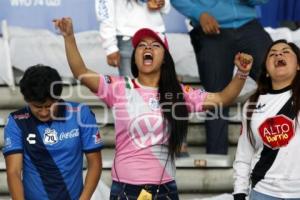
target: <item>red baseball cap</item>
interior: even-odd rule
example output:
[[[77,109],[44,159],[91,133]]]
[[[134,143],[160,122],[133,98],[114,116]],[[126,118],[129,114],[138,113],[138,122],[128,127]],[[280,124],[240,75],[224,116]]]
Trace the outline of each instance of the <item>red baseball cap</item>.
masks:
[[[163,33],[154,32],[154,31],[148,28],[141,28],[143,29],[139,29],[134,35],[132,39],[132,44],[134,48],[136,48],[140,41],[145,37],[151,37],[155,39],[163,45],[165,49],[169,49],[168,44],[166,37]]]

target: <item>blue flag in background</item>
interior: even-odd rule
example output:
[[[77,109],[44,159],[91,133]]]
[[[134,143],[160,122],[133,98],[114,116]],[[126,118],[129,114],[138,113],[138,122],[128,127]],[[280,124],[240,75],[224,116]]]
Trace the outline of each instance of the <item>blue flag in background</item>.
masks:
[[[9,26],[19,26],[27,28],[47,29],[55,32],[52,22],[53,18],[59,18],[65,16],[72,17],[74,24],[74,28],[75,32],[78,32],[90,30],[98,30],[99,24],[96,18],[94,4],[94,0],[0,0],[0,20],[6,19]],[[186,27],[184,23],[185,18],[174,9],[172,9],[170,13],[165,16],[165,21],[167,32],[187,32]]]
[[[8,25],[15,26],[20,26],[30,28],[48,29],[54,31],[54,28],[52,23],[52,19],[61,17],[66,16],[72,17],[76,23],[74,28],[76,32],[88,30],[98,30],[98,23],[96,19],[95,11],[94,6],[94,1],[90,0],[0,0],[0,20],[7,19]]]

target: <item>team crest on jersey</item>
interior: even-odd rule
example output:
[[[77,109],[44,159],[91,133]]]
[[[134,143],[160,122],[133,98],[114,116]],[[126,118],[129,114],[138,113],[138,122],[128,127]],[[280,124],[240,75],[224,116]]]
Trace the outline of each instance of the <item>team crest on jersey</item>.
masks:
[[[150,98],[148,102],[149,106],[151,109],[151,110],[155,110],[159,109],[159,101],[158,100],[154,98]]]
[[[101,136],[99,131],[94,135],[93,136],[95,140],[94,139],[95,144],[97,144],[101,143],[102,139],[101,141]]]
[[[279,116],[272,117],[267,119],[259,126],[258,131],[265,145],[269,147],[269,148],[276,149],[286,146],[291,140],[294,137],[295,133],[294,125],[293,120],[292,120],[284,115],[277,115]]]
[[[201,88],[199,89],[198,90],[200,95],[207,92],[206,91],[206,90],[202,88]]]
[[[44,144],[48,145],[52,145],[57,143],[58,142],[58,138],[57,133],[54,129],[46,128],[44,133],[44,137],[43,140]]]
[[[112,80],[110,76],[106,75],[104,77],[106,83],[108,84],[112,83]]]

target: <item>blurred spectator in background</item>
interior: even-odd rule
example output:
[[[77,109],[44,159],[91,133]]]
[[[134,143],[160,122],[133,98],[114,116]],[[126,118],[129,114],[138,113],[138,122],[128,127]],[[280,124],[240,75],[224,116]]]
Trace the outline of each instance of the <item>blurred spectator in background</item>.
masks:
[[[260,71],[260,66],[263,60],[263,56],[266,52],[266,48],[270,45],[272,41],[270,37],[258,21],[255,6],[268,2],[265,0],[239,0],[241,1],[224,0],[220,1],[216,0],[171,0],[172,5],[181,13],[190,19],[193,28],[190,34],[191,40],[196,56],[201,82],[206,90],[215,92],[220,91],[229,83],[232,78],[234,66],[233,59],[236,53],[241,51],[250,54],[254,57],[254,63],[250,75],[254,80]],[[217,119],[211,120],[207,119],[205,123],[207,140],[206,147],[207,153],[214,154],[227,154],[228,148],[228,122],[223,118],[228,116],[229,109],[225,108],[219,112],[214,110],[214,116],[207,115],[208,118],[217,117]]]
[[[135,32],[141,28],[146,27],[161,33],[165,32],[165,27],[162,15],[170,11],[170,0],[95,0],[96,14],[100,24],[100,35],[103,47],[107,55],[107,63],[111,66],[118,67],[120,76],[132,76],[131,71],[131,56],[133,49],[131,43],[131,39]]]
[[[300,1],[298,0],[273,0],[266,3],[268,4],[263,5],[260,7],[261,11],[261,21],[264,26],[270,26],[274,28],[276,28],[282,26],[286,26],[292,29],[292,30],[297,29],[300,27]]]

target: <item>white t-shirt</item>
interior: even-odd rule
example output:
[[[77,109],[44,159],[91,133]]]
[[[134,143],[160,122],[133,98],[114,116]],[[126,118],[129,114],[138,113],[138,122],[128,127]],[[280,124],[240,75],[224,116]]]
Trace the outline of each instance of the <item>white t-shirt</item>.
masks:
[[[272,196],[280,198],[300,198],[300,164],[299,160],[300,150],[300,142],[299,121],[296,126],[295,120],[289,117],[289,112],[284,112],[284,114],[277,114],[291,97],[291,91],[288,87],[280,91],[273,91],[264,95],[260,95],[252,116],[250,125],[255,139],[255,147],[253,148],[250,143],[247,134],[247,126],[245,117],[246,109],[244,109],[243,115],[244,119],[242,123],[242,132],[238,142],[238,146],[236,154],[236,158],[234,164],[234,194],[241,193],[248,194],[251,180],[255,191]],[[259,181],[255,184],[255,179]],[[249,104],[247,103],[245,107]]]
[[[171,8],[170,0],[165,0],[165,6],[158,10],[153,11],[148,9],[147,5],[147,1],[143,0],[95,0],[96,16],[100,23],[100,36],[102,41],[102,45],[105,50],[106,54],[108,55],[119,50],[117,46],[117,40],[116,36],[123,36],[132,37],[136,31],[142,28],[149,28],[157,32],[161,33],[165,32],[165,27],[163,19],[163,15],[169,12]]]

